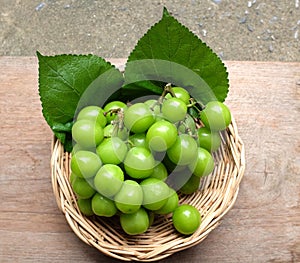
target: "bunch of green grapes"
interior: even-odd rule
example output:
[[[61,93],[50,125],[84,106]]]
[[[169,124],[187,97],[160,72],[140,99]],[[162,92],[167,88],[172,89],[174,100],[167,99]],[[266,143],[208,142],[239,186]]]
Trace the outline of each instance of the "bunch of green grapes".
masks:
[[[201,215],[195,207],[187,204],[179,204],[178,193],[191,194],[199,188],[200,178],[208,175],[214,170],[214,161],[212,152],[217,150],[221,144],[220,131],[225,129],[231,123],[231,115],[228,107],[218,101],[212,101],[200,109],[199,115],[201,124],[188,113],[190,108],[196,105],[186,90],[180,87],[173,87],[167,85],[162,95],[156,99],[149,99],[129,104],[119,101],[111,101],[102,108],[97,106],[87,106],[80,111],[72,127],[72,136],[75,143],[72,154],[70,180],[73,190],[77,194],[78,206],[82,213],[87,216],[94,215],[104,217],[119,216],[120,225],[127,234],[132,235],[144,233],[151,225],[156,215],[163,215],[172,214],[173,225],[178,232],[187,235],[194,233],[201,223]]]

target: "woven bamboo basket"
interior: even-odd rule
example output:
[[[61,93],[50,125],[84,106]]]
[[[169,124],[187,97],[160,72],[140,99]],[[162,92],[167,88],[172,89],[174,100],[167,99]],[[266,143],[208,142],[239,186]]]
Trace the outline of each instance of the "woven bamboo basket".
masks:
[[[244,173],[245,167],[245,156],[244,145],[238,134],[238,129],[234,118],[227,129],[221,133],[222,141],[221,147],[213,155],[215,162],[215,167],[212,174],[202,179],[200,186],[198,191],[190,195],[179,195],[180,203],[186,203],[194,205],[200,211],[202,218],[202,223],[198,229],[194,234],[187,236],[182,235],[177,232],[172,225],[171,215],[157,218],[147,232],[141,235],[129,236],[122,231],[117,218],[104,219],[97,217],[87,217],[82,215],[76,204],[76,197],[69,183],[70,169],[70,160],[71,154],[65,151],[59,140],[53,138],[52,149],[51,168],[52,184],[55,197],[59,208],[62,212],[71,228],[80,239],[89,245],[94,247],[106,255],[115,258],[126,261],[151,261],[160,260],[178,252],[196,245],[205,239],[211,231],[219,225],[222,218],[233,206],[237,197],[240,183]]]

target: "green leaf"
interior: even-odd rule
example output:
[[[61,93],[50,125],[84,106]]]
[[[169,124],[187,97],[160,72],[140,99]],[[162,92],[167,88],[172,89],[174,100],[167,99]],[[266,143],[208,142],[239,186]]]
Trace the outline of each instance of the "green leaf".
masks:
[[[64,124],[60,123],[53,123],[52,128],[53,131],[56,132],[71,132],[73,124],[73,120],[72,122],[68,122]]]
[[[57,137],[65,145],[70,145],[71,138],[70,134],[74,117],[81,108],[87,105],[95,105],[102,106],[109,97],[121,87],[123,83],[123,77],[120,71],[100,57],[93,55],[68,55],[44,56],[37,52],[39,67],[39,92],[42,105],[42,111],[45,119]]]
[[[164,8],[162,19],[148,30],[148,32],[140,39],[128,58],[125,69],[125,82],[123,88],[124,94],[130,94],[131,91],[140,88],[156,94],[161,93],[162,89],[153,83],[153,80],[165,83],[171,83],[177,86],[181,86],[187,89],[195,99],[200,101],[205,104],[209,101],[214,100],[224,101],[227,95],[229,86],[228,74],[225,66],[217,55],[203,42],[194,34],[181,24]]]

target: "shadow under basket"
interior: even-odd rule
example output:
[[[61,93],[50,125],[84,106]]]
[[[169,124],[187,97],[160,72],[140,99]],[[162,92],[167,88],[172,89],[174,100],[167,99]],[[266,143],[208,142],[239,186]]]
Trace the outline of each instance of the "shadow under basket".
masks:
[[[83,241],[89,245],[94,247],[106,255],[115,258],[126,261],[153,261],[165,258],[175,253],[191,247],[197,245],[207,237],[209,233],[219,225],[222,218],[233,206],[237,197],[240,183],[244,173],[245,167],[245,156],[244,145],[238,134],[237,126],[233,118],[231,123],[227,129],[221,133],[222,143],[218,151],[214,152],[215,167],[213,172],[208,176],[201,179],[199,190],[191,195],[185,195],[179,194],[179,204],[187,203],[193,205],[200,211],[202,218],[202,223],[195,233],[187,236],[179,234],[172,225],[172,220],[171,215],[157,217],[152,225],[144,234],[132,236],[125,234],[120,225],[117,216],[112,218],[88,217],[84,216],[78,208],[76,201],[76,197],[69,183],[70,169],[70,161],[71,155],[65,151],[63,146],[57,138],[53,138],[52,148],[51,169],[52,184],[55,197],[59,208],[63,213],[68,223],[76,235]]]

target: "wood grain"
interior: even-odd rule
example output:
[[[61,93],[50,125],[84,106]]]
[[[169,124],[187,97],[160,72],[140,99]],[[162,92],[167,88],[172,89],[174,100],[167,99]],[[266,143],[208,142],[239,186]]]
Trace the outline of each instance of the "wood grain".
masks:
[[[237,201],[233,208],[224,218],[221,225],[216,229],[200,244],[190,249],[178,253],[164,260],[168,262],[300,262],[300,121],[300,63],[248,62],[225,61],[230,77],[230,91],[227,101],[238,124],[240,134],[245,144],[247,165]],[[56,205],[51,186],[50,175],[50,146],[52,133],[43,118],[39,98],[37,76],[38,72],[36,57],[0,57],[0,122],[1,126],[0,157],[0,195],[2,202],[0,208],[0,262],[117,262],[83,243],[74,235]],[[124,65],[124,59],[112,60],[115,65]]]

